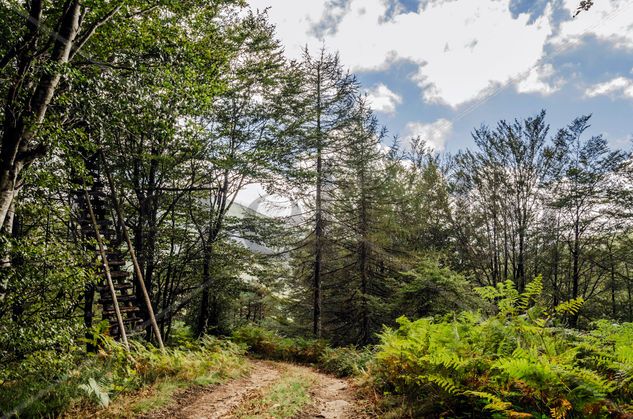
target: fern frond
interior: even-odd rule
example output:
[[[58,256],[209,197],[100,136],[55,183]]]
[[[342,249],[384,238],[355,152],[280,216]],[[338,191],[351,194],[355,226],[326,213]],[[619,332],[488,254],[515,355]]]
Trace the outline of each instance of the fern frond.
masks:
[[[555,309],[558,314],[567,314],[574,315],[578,313],[584,304],[585,300],[581,297],[577,297],[579,298],[572,299],[564,302],[556,306]]]
[[[567,418],[568,414],[573,408],[572,404],[566,399],[562,399],[558,401],[556,406],[550,408],[550,414],[553,419],[563,419]]]
[[[518,300],[517,307],[522,311],[526,310],[529,306],[531,302],[536,300],[543,292],[543,280],[541,274],[534,279],[534,280],[527,284],[524,291],[520,296]]]
[[[444,391],[452,395],[455,395],[460,393],[456,384],[451,378],[445,377],[438,375],[433,374],[424,375],[418,376],[418,379],[424,382],[428,382],[432,383],[436,385]]]
[[[442,352],[436,352],[423,358],[432,365],[440,365],[448,369],[457,370],[466,363],[461,359],[454,353]]]
[[[489,403],[483,408],[487,410],[492,410],[500,412],[506,412],[512,405],[512,403],[503,401],[502,399],[495,395],[487,392],[476,391],[472,391],[468,390],[463,392],[462,394],[468,396],[473,396],[484,399]]]
[[[477,294],[484,299],[492,301],[501,296],[501,294],[497,289],[497,288],[490,286],[486,286],[484,287],[477,287],[474,289]]]

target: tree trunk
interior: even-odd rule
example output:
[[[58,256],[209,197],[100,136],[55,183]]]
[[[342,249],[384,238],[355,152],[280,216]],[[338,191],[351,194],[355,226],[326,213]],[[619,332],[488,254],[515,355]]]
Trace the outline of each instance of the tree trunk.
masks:
[[[5,297],[9,285],[8,282],[8,275],[3,273],[6,269],[11,268],[10,243],[4,240],[4,248],[2,249],[0,262],[0,303],[2,303]],[[7,214],[4,219],[4,225],[2,226],[2,230],[5,235],[10,236],[13,231],[13,220],[15,212],[15,201],[12,201],[7,212]]]
[[[577,298],[579,294],[580,266],[579,268],[580,246],[580,225],[578,214],[574,224],[574,238],[572,254],[572,299]],[[570,327],[577,327],[579,317],[579,313],[576,313],[571,316],[570,321]]]
[[[616,319],[617,314],[616,293],[616,278],[615,280],[616,274],[615,263],[613,255],[613,250],[610,245],[610,279],[611,297],[612,319]]]
[[[320,67],[317,71],[317,133],[317,163],[316,172],[317,177],[316,182],[315,237],[315,256],[313,278],[313,289],[314,293],[313,306],[313,333],[316,338],[321,338],[322,334],[322,324],[321,313],[322,303],[321,299],[322,273],[322,262],[323,240],[324,231],[323,227],[322,200],[323,175],[321,117],[321,75]]]
[[[4,109],[4,122],[2,140],[0,151],[0,218],[1,234],[11,235],[12,214],[21,183],[21,172],[39,156],[45,153],[45,148],[41,143],[35,146],[31,143],[43,121],[61,78],[60,67],[68,62],[73,43],[79,29],[80,5],[79,0],[74,0],[68,4],[61,18],[51,56],[49,60],[50,67],[39,80],[31,97],[22,104],[17,104],[18,98],[25,92],[21,92],[25,84],[23,78],[27,72],[35,54],[37,34],[42,12],[42,1],[32,1],[26,25],[31,39],[18,58],[18,76],[9,88]],[[5,276],[1,272],[11,265],[9,249],[1,249],[0,259],[0,278]],[[0,302],[4,301],[8,284],[8,279],[0,279]]]
[[[519,238],[518,261],[517,266],[518,284],[518,288],[519,292],[523,292],[525,290],[526,282],[525,256],[525,229],[523,225],[519,227]]]
[[[361,282],[361,315],[362,319],[360,340],[359,344],[367,344],[370,339],[369,304],[368,300],[369,262],[369,248],[368,225],[367,203],[363,191],[360,208],[360,234],[359,267]],[[361,188],[364,188],[364,178],[361,176]]]
[[[19,78],[9,90],[5,111],[5,121],[0,154],[0,225],[5,225],[5,219],[13,201],[16,197],[22,170],[44,151],[41,147],[34,147],[31,142],[44,118],[61,79],[60,67],[68,63],[73,44],[79,30],[79,21],[81,9],[79,0],[74,0],[68,4],[61,19],[55,40],[55,44],[49,62],[52,66],[43,75],[24,109],[17,109],[14,105],[23,81]],[[35,18],[32,11],[26,26],[30,27],[35,24],[30,20],[37,19],[38,25],[41,14],[41,9]],[[32,58],[27,56],[34,51],[26,51],[21,59],[26,61],[26,67]],[[41,6],[42,2],[33,2]]]
[[[211,253],[209,249],[207,248],[204,253],[203,258],[202,291],[196,328],[196,336],[201,336],[206,332],[208,320],[210,293],[210,283],[211,279],[210,275]]]

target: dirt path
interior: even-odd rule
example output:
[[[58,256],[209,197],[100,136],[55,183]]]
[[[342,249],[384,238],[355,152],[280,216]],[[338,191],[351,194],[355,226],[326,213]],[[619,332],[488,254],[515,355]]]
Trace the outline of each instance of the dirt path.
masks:
[[[254,413],[251,407],[268,394],[272,389],[282,385],[288,374],[303,377],[310,383],[307,391],[309,398],[299,412],[291,417],[303,419],[321,418],[330,419],[360,419],[367,416],[362,414],[355,400],[355,395],[351,384],[343,379],[338,379],[315,371],[307,367],[267,361],[251,361],[253,366],[249,376],[207,389],[197,388],[182,394],[174,404],[158,412],[153,412],[152,418],[204,419],[253,418],[264,418],[287,417],[272,413],[278,405],[269,406],[272,411],[260,410]]]
[[[318,377],[316,386],[311,389],[312,404],[307,407],[298,417],[302,419],[315,418],[325,418],[329,419],[359,417],[354,414],[355,410],[355,398],[349,383],[345,380],[339,379],[316,372],[312,371],[310,372]]]

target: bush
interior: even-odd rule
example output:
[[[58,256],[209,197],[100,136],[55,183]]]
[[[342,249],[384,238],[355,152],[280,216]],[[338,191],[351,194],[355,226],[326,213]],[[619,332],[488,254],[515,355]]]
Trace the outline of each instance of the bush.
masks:
[[[272,331],[254,326],[245,326],[235,331],[232,337],[233,341],[247,346],[249,352],[267,359],[313,364],[322,371],[341,377],[358,375],[364,371],[366,366],[372,358],[372,353],[370,349],[360,350],[354,347],[331,348],[322,340],[282,337]]]
[[[456,311],[479,309],[482,301],[473,291],[471,283],[462,275],[453,271],[446,267],[441,267],[437,262],[432,260],[422,259],[417,262],[412,270],[401,273],[403,285],[398,291],[395,297],[397,314],[417,318],[436,315],[441,315]]]
[[[318,363],[322,354],[327,346],[325,341],[311,339],[282,337],[271,331],[255,326],[245,326],[236,330],[232,336],[232,340],[237,343],[245,345],[250,352],[268,359],[297,362],[302,363]]]
[[[466,312],[442,320],[422,319],[412,322],[403,317],[398,320],[400,327],[396,330],[386,330],[381,336],[375,360],[375,384],[384,390],[402,396],[415,416],[434,417],[449,415],[453,417],[493,416],[510,417],[587,417],[626,416],[633,413],[631,402],[633,394],[633,324],[613,325],[603,322],[597,324],[591,333],[583,333],[555,326],[558,316],[576,312],[583,301],[567,302],[549,311],[535,303],[543,286],[538,277],[527,288],[525,293],[519,294],[510,283],[501,284],[496,288],[489,287],[479,290],[483,296],[496,302],[499,314],[486,318],[474,312]]]
[[[8,283],[5,298],[0,301],[0,379],[11,379],[11,372],[4,367],[22,361],[31,356],[51,351],[66,353],[72,351],[79,345],[78,341],[85,332],[81,309],[86,285],[95,283],[96,279],[92,270],[86,267],[91,265],[91,260],[75,245],[61,241],[51,241],[47,243],[37,238],[25,238],[11,242],[10,252],[12,262],[11,267],[2,270],[0,280]],[[6,239],[0,238],[0,252],[7,251],[4,247]]]
[[[357,376],[366,371],[366,368],[373,356],[372,351],[368,348],[360,350],[354,347],[329,348],[328,346],[323,352],[319,360],[319,368],[325,372],[333,374],[339,377]]]

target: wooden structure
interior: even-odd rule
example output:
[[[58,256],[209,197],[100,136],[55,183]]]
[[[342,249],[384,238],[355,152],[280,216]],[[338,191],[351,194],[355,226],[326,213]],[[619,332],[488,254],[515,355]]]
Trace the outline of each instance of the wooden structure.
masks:
[[[75,197],[78,209],[79,223],[82,234],[86,239],[96,240],[99,246],[96,255],[101,258],[101,249],[106,260],[101,260],[102,264],[101,269],[103,279],[96,289],[99,296],[98,303],[101,307],[101,317],[109,322],[111,336],[126,343],[126,337],[125,330],[121,330],[121,326],[130,331],[137,330],[142,327],[143,319],[141,315],[141,306],[134,292],[134,284],[132,273],[127,270],[124,254],[121,250],[123,239],[122,235],[116,227],[115,218],[110,205],[110,196],[105,190],[104,180],[100,171],[99,156],[95,155],[85,161],[89,177],[93,180],[91,184],[86,184],[84,189],[75,190]]]

